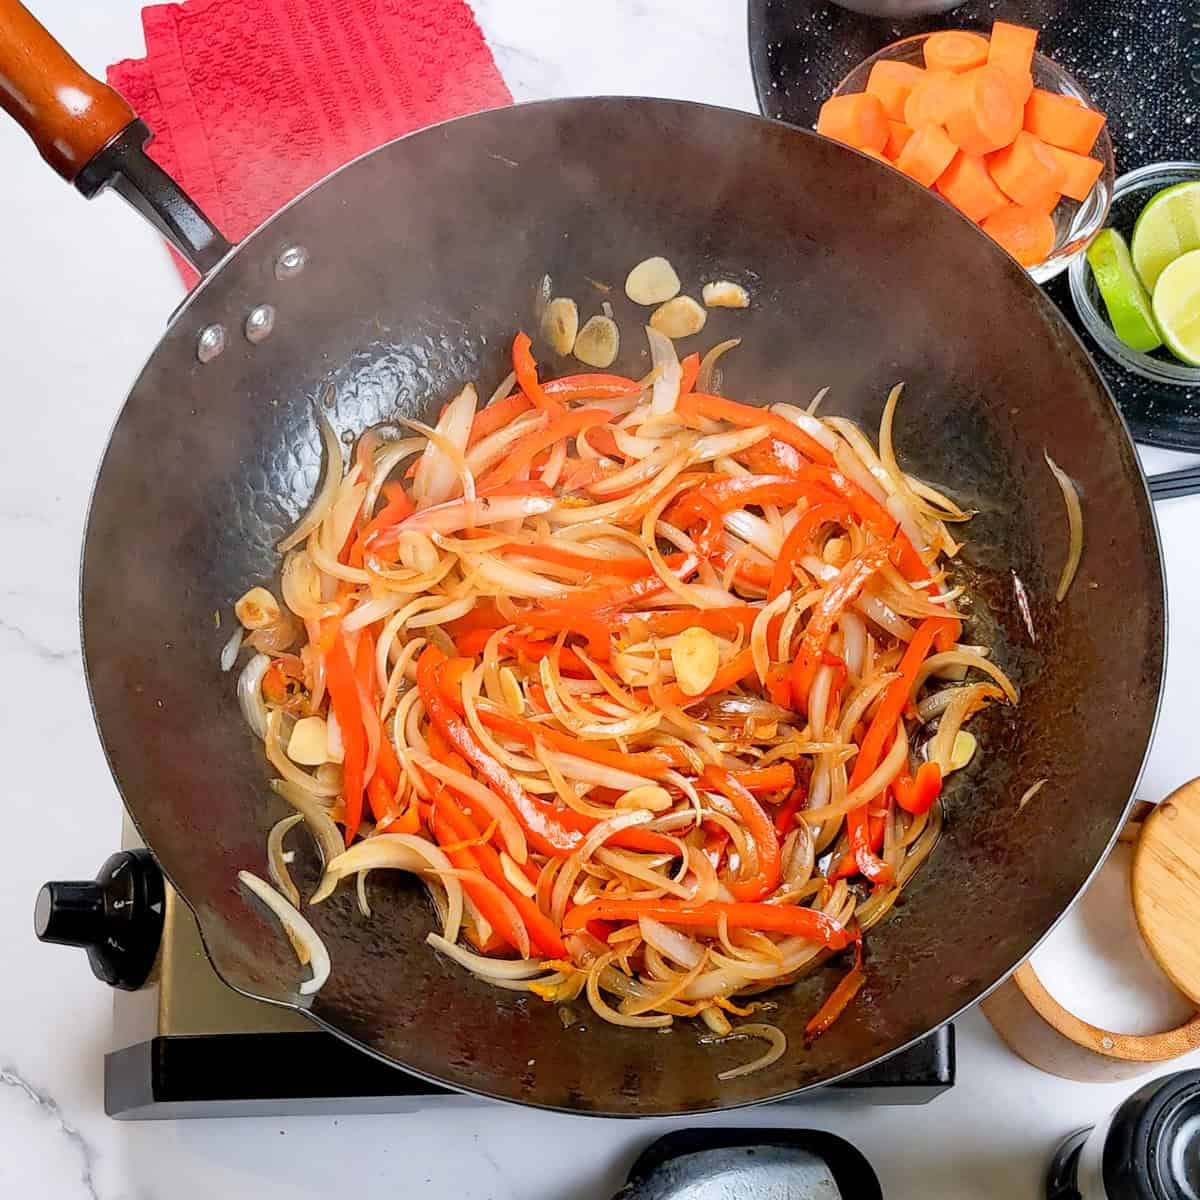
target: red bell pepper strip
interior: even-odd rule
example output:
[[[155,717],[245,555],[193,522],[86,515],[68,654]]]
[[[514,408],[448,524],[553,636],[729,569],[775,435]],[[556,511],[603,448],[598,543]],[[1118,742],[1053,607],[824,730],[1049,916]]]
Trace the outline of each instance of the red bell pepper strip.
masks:
[[[553,856],[568,855],[583,840],[580,834],[565,827],[550,813],[540,808],[508,770],[480,746],[469,728],[453,709],[440,685],[437,671],[446,658],[431,644],[420,655],[417,666],[417,685],[428,716],[445,739],[479,774],[490,788],[503,798],[522,824],[532,846],[541,853]]]
[[[326,658],[326,681],[332,706],[342,737],[344,753],[343,768],[343,797],[345,809],[345,839],[347,847],[352,843],[361,823],[367,749],[366,733],[363,723],[358,686],[344,635],[339,631]]]
[[[577,409],[555,416],[542,428],[533,430],[515,443],[502,460],[480,483],[480,489],[484,491],[514,480],[534,461],[538,454],[565,439],[573,437],[582,431],[610,422],[612,414],[604,410]]]
[[[887,559],[888,546],[877,544],[865,550],[863,554],[847,563],[827,588],[807,624],[791,674],[793,704],[798,709],[806,711],[809,692],[826,643],[839,616],[856,599],[870,579]]]
[[[742,902],[754,902],[762,900],[776,890],[780,881],[781,860],[780,847],[774,826],[756,799],[736,777],[714,764],[708,764],[702,778],[705,783],[718,789],[734,806],[742,823],[755,846],[757,862],[755,874],[748,879],[726,879],[726,886],[735,899]]]
[[[861,933],[855,937],[855,960],[852,966],[805,1028],[805,1041],[807,1046],[830,1028],[857,994],[867,979],[863,966],[862,943]]]
[[[607,558],[592,556],[558,545],[541,544],[533,545],[511,543],[499,548],[499,553],[527,558],[573,568],[603,577],[608,576],[630,579],[643,578],[655,574],[653,566],[645,557],[623,557]]]
[[[713,902],[694,904],[684,900],[648,900],[599,898],[573,908],[566,915],[563,925],[564,932],[578,932],[591,920],[634,921],[643,916],[670,925],[697,927],[715,927],[719,916],[724,915],[729,928],[742,928],[781,933],[820,942],[832,950],[844,949],[851,939],[847,931],[841,924],[816,909],[791,905]]]
[[[619,589],[609,586],[582,590],[564,595],[562,599],[539,609],[533,609],[522,614],[522,623],[538,628],[577,630],[580,619],[589,619],[603,630],[607,641],[608,629],[605,623],[611,615],[640,602],[651,599],[666,591],[667,587],[657,575],[635,580]],[[699,557],[690,553],[673,569],[680,580],[685,580],[699,567]],[[551,620],[558,623],[554,625],[542,624]]]
[[[792,704],[792,693],[788,665],[780,663],[772,663],[768,668],[765,683],[767,694],[772,703],[784,708],[790,708]]]
[[[518,656],[536,662],[553,654],[556,648],[554,643],[538,640],[509,631],[500,639],[499,650],[500,655],[511,657]],[[498,629],[479,628],[463,634],[454,641],[460,655],[470,658],[476,657],[482,654],[488,642]],[[563,674],[591,679],[591,672],[569,646],[561,649],[559,667]]]
[[[918,627],[908,645],[897,669],[897,677],[886,689],[857,754],[848,787],[851,791],[866,780],[879,764],[908,703],[917,671],[928,655],[938,634],[949,625],[957,627],[955,618],[928,618]],[[868,821],[868,800],[847,814],[847,826],[852,853],[844,857],[829,878],[837,878],[855,873],[855,869],[877,885],[891,882],[893,870],[875,856]]]
[[[722,421],[744,428],[766,426],[773,437],[792,446],[814,462],[830,465],[835,461],[827,449],[787,419],[766,409],[742,404],[722,397],[699,393],[690,393],[678,399],[675,411],[684,417],[701,417]]]
[[[499,853],[487,843],[470,848],[481,872],[506,894],[517,909],[526,927],[532,944],[544,954],[553,957],[564,957],[567,952],[557,928],[537,907],[533,900],[513,886],[505,875]],[[442,817],[460,841],[473,841],[481,836],[480,830],[472,818],[462,809],[448,790],[443,790],[437,797],[435,813]]]
[[[477,852],[478,847],[465,847],[443,812],[442,795],[435,799],[431,820],[432,829],[437,842],[456,869],[485,877]],[[519,953],[521,940],[506,909],[500,905],[491,889],[475,882],[469,878],[463,878],[459,881],[482,915],[500,938]],[[530,942],[532,937],[527,928]]]
[[[512,362],[518,385],[521,390],[538,409],[551,413],[554,418],[561,414],[562,408],[558,402],[547,397],[538,379],[536,363],[531,352],[531,340],[522,330],[514,338],[512,349]]]
[[[793,446],[774,437],[769,437],[743,450],[735,453],[732,457],[757,475],[796,475],[807,462]]]
[[[904,771],[893,783],[893,793],[899,806],[905,811],[914,814],[922,814],[929,810],[941,794],[943,782],[941,769],[938,763],[930,761],[921,764],[914,778]]]
[[[681,374],[679,389],[679,395],[687,394],[693,391],[699,372],[701,361],[699,353],[693,352],[680,360]]]
[[[804,478],[791,478],[784,476],[749,476],[726,477],[705,483],[682,494],[673,509],[677,523],[693,518],[695,505],[701,499],[709,501],[721,514],[750,505],[789,505],[800,499],[827,500],[835,498],[824,488],[816,485]]]
[[[468,449],[492,433],[511,424],[516,418],[533,408],[533,402],[523,393],[518,391],[503,399],[490,404],[485,408],[477,412],[473,419],[467,445]]]
[[[795,828],[797,815],[805,808],[808,797],[807,789],[802,785],[797,785],[793,789],[788,798],[776,811],[774,823],[777,835],[782,839]]]
[[[637,394],[644,390],[641,384],[626,377],[600,373],[585,373],[551,380],[542,384],[543,394],[560,401],[607,399],[616,399]]]
[[[847,528],[852,518],[852,511],[849,505],[839,500],[831,500],[815,504],[801,515],[783,542],[771,579],[768,592],[768,601],[773,600],[791,585],[799,558],[803,555],[811,536],[826,522],[837,522]]]
[[[348,562],[350,566],[359,568],[363,566],[364,552],[368,539],[379,531],[401,522],[414,513],[414,505],[400,483],[385,483],[382,490],[387,502],[384,507],[370,521],[366,522],[358,532],[349,551]]]
[[[758,793],[774,791],[792,787],[794,780],[794,771],[788,762],[779,762],[769,766],[734,772],[733,778],[750,792]]]

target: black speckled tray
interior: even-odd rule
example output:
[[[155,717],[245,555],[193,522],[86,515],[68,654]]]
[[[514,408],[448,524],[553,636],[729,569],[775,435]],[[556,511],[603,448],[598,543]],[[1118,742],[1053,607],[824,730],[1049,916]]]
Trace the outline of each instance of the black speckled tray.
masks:
[[[892,40],[941,27],[987,28],[997,17],[1041,28],[1040,48],[1076,75],[1108,117],[1119,174],[1154,161],[1200,158],[1200,0],[970,0],[952,12],[904,21],[866,17],[818,0],[749,0],[749,28],[751,63],[760,107],[767,116],[810,128],[820,105],[853,66]],[[1073,307],[1065,274],[1047,285],[1047,291],[1082,338],[1107,380],[1138,442],[1200,453],[1200,390],[1148,382],[1111,362],[1087,334]]]

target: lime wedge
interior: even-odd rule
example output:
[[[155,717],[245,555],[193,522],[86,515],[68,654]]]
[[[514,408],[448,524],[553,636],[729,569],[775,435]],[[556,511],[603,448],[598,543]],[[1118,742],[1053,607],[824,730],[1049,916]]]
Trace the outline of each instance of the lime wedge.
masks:
[[[1149,292],[1153,293],[1159,277],[1167,265],[1182,255],[1200,247],[1200,179],[1175,185],[1158,192],[1144,207],[1135,224],[1132,240],[1132,258],[1138,273]]]
[[[1106,307],[1113,330],[1121,341],[1135,350],[1146,352],[1161,346],[1161,340],[1152,314],[1150,300],[1134,268],[1129,249],[1122,235],[1114,229],[1106,228],[1095,237],[1087,251],[1087,259]]]
[[[1168,349],[1184,363],[1200,367],[1200,248],[1184,254],[1166,267],[1161,273],[1154,291],[1153,311]]]

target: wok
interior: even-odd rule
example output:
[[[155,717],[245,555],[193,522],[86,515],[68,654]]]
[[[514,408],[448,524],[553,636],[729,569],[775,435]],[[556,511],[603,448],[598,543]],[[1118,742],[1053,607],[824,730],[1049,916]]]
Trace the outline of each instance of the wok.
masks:
[[[142,837],[196,917],[215,970],[237,991],[297,1010],[366,1051],[432,1080],[506,1100],[600,1114],[641,1115],[717,1109],[776,1098],[851,1073],[922,1037],[982,996],[1024,959],[1080,892],[1120,828],[1154,725],[1165,651],[1163,577],[1153,515],[1134,450],[1111,398],[1075,336],[1020,267],[939,199],[885,167],[814,135],[739,112],[655,99],[576,99],[526,105],[455,120],[389,144],[345,167],[276,214],[235,250],[141,151],[147,132],[119,98],[81,71],[17,3],[0,3],[3,99],[57,170],[87,193],[115,186],[207,274],[179,310],[135,383],[112,433],[93,494],[82,564],[82,641],[95,715],[111,768]],[[802,1027],[845,967],[836,961],[772,997],[791,1050],[772,1069],[721,1084],[716,1073],[754,1054],[745,1044],[706,1046],[688,1023],[653,1035],[588,1021],[564,1031],[555,1007],[489,988],[429,951],[423,940],[432,918],[419,886],[373,881],[375,919],[364,921],[347,889],[311,913],[335,967],[317,996],[299,996],[300,969],[272,917],[237,888],[238,869],[263,870],[265,833],[285,813],[217,658],[227,634],[212,617],[279,566],[274,544],[307,507],[321,470],[313,401],[325,396],[330,420],[346,438],[395,413],[427,418],[468,378],[488,391],[504,373],[512,332],[529,323],[534,285],[549,272],[558,293],[600,303],[590,280],[607,281],[626,340],[619,368],[638,375],[647,366],[619,285],[629,265],[652,253],[667,253],[690,288],[721,276],[747,281],[755,298],[750,313],[713,312],[704,341],[743,336],[726,376],[730,394],[768,404],[831,389],[828,406],[873,427],[890,384],[907,381],[899,448],[908,467],[977,509],[964,566],[974,593],[972,632],[991,643],[1024,692],[1018,710],[994,709],[977,723],[983,751],[947,794],[947,832],[889,920],[869,935],[869,982],[839,1022],[806,1051]],[[1046,447],[1080,485],[1088,543],[1078,578],[1061,606],[1052,597],[1068,545],[1062,498],[1042,456]],[[1028,592],[1034,644],[1017,608],[1014,572]],[[1016,799],[1040,778],[1050,781],[1022,812]],[[319,869],[314,856],[296,868],[303,890]],[[570,368],[538,348],[552,372]]]

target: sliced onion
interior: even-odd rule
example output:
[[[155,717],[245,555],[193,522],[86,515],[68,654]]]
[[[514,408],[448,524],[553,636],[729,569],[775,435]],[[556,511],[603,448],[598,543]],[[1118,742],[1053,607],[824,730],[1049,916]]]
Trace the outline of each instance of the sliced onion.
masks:
[[[556,507],[558,501],[539,495],[480,497],[473,501],[461,499],[433,506],[413,515],[391,530],[384,530],[373,544],[373,548],[379,549],[396,542],[402,533],[413,531],[448,534],[472,526],[490,525],[547,513]]]
[[[541,428],[549,422],[545,412],[536,411],[521,416],[481,440],[466,453],[466,465],[475,477],[481,478],[486,470],[503,458],[511,445],[529,433]]]
[[[634,1028],[660,1028],[673,1024],[673,1018],[669,1015],[626,1016],[608,1004],[603,998],[600,992],[600,976],[618,955],[611,951],[599,956],[589,970],[586,990],[589,1002],[598,1016],[609,1023]]]
[[[524,895],[532,899],[536,894],[536,886],[507,853],[502,850],[499,856],[503,873],[510,884]]]
[[[659,372],[652,387],[651,412],[660,415],[674,411],[678,401],[682,375],[682,371],[673,341],[648,324],[645,329],[649,344],[653,368]]]
[[[344,839],[336,824],[323,804],[305,789],[281,779],[271,781],[272,790],[278,794],[302,816],[322,855],[323,866],[327,866],[344,851]]]
[[[525,568],[513,565],[492,554],[470,555],[470,562],[480,581],[513,596],[525,598],[537,598],[560,597],[565,593],[562,584]]]
[[[839,442],[837,436],[819,419],[800,408],[786,403],[771,405],[771,412],[781,416],[799,428],[815,441],[831,452],[836,452]]]
[[[643,939],[666,957],[689,969],[694,968],[702,962],[704,955],[703,947],[693,939],[651,918],[641,916],[638,923]]]
[[[267,840],[267,858],[269,874],[276,887],[296,909],[300,907],[300,894],[288,871],[283,851],[283,838],[289,830],[304,819],[302,814],[296,813],[285,817],[276,823],[269,832]]]
[[[259,898],[275,915],[291,937],[308,951],[311,978],[300,983],[298,990],[303,996],[316,993],[328,979],[331,966],[328,952],[324,943],[310,923],[277,891],[258,876],[244,870],[238,872],[238,880]]]
[[[735,338],[717,343],[705,354],[701,360],[696,380],[696,391],[702,394],[718,394],[721,383],[720,374],[716,364],[724,354],[740,345],[741,339]]]
[[[238,700],[243,716],[252,732],[260,739],[265,739],[267,735],[268,719],[266,705],[261,692],[262,681],[271,663],[271,658],[262,654],[257,654],[246,663],[238,677],[237,692]]]
[[[426,438],[408,438],[387,441],[376,451],[371,467],[371,475],[363,505],[363,511],[368,517],[373,513],[381,490],[393,470],[405,459],[423,450],[426,444]]]
[[[613,836],[626,829],[647,824],[653,815],[643,809],[622,813],[597,823],[587,834],[584,839],[567,860],[555,881],[550,905],[551,918],[561,927],[567,904],[583,865],[588,862],[597,849]]]
[[[698,439],[692,446],[689,458],[692,465],[715,460],[738,453],[756,444],[769,436],[770,430],[765,424],[723,433],[707,435]]]
[[[453,942],[435,933],[429,933],[426,938],[427,943],[472,973],[489,982],[497,980],[526,980],[543,973],[545,969],[539,959],[526,958],[521,960],[499,959],[476,954]]]
[[[770,657],[767,641],[768,626],[772,619],[786,611],[792,600],[792,591],[785,591],[760,610],[752,625],[750,641],[753,660],[760,683],[765,684],[768,669],[770,665]]]
[[[1083,545],[1083,527],[1081,505],[1078,491],[1073,481],[1055,462],[1048,452],[1044,451],[1045,460],[1061,489],[1067,514],[1068,528],[1068,552],[1055,593],[1056,603],[1062,603],[1073,581],[1081,558]]]
[[[239,624],[223,647],[220,656],[220,668],[222,672],[227,672],[232,669],[240,650],[245,632],[244,628]]]
[[[332,505],[343,478],[344,464],[341,442],[319,407],[314,410],[324,449],[324,470],[321,484],[308,512],[292,532],[279,542],[276,547],[279,552],[286,552],[306,539],[322,522]]]
[[[1037,781],[1026,790],[1018,801],[1017,810],[1019,812],[1036,796],[1048,781],[1046,777]]]
[[[460,471],[466,471],[464,456],[478,400],[474,386],[468,383],[446,407],[435,428],[438,438],[430,437],[418,464],[412,486],[412,496],[419,509],[448,500],[452,497]]]
[[[957,646],[954,650],[932,654],[919,668],[914,678],[913,693],[915,694],[928,677],[939,672],[948,666],[961,665],[974,668],[990,676],[1003,690],[1009,701],[1014,704],[1018,704],[1018,691],[1008,677],[996,664],[974,652]]]
[[[770,1044],[770,1048],[758,1057],[742,1066],[723,1070],[715,1077],[724,1082],[733,1079],[740,1079],[744,1075],[752,1075],[758,1070],[764,1070],[780,1060],[787,1053],[787,1039],[783,1031],[773,1025],[740,1025],[726,1038],[721,1038],[722,1042],[731,1042],[735,1038],[761,1038]]]

